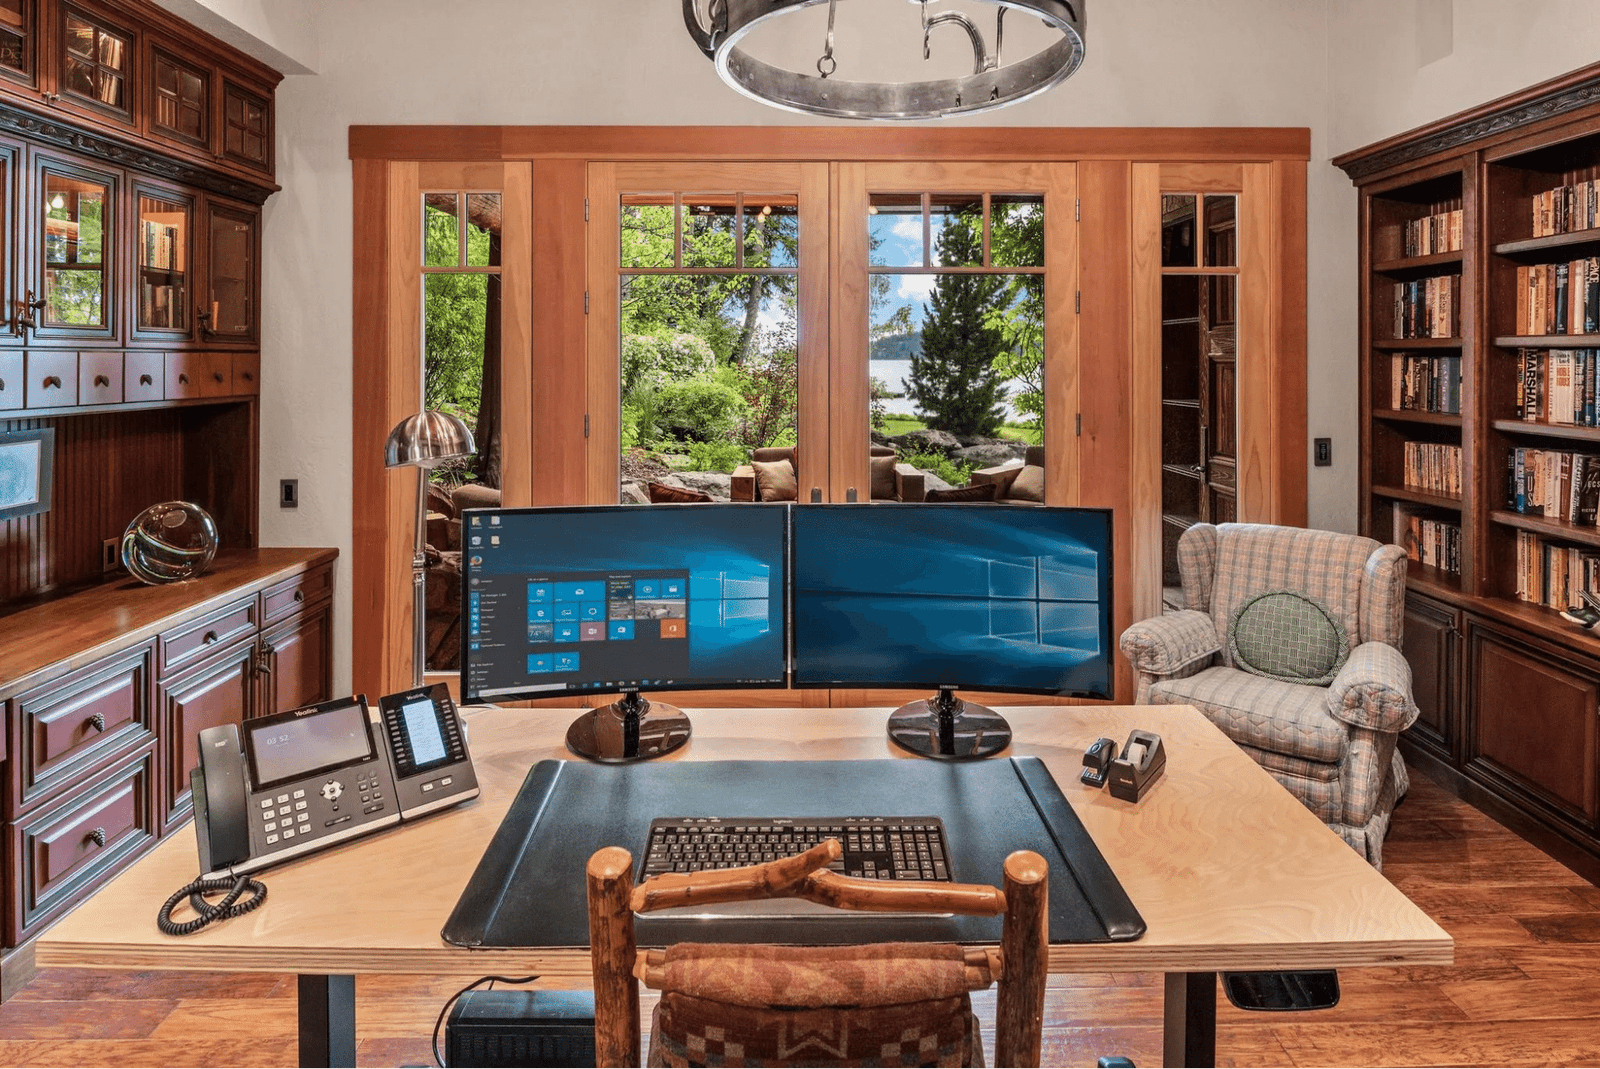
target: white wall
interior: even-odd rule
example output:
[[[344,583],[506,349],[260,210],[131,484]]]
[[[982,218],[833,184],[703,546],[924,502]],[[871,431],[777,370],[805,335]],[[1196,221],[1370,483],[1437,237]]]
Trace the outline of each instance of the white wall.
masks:
[[[723,86],[686,36],[677,0],[592,0],[578,4],[531,0],[323,0],[315,10],[318,74],[286,78],[278,92],[278,179],[284,189],[266,205],[262,401],[262,536],[268,545],[333,545],[349,553],[351,464],[377,465],[380,458],[351,456],[352,374],[349,343],[361,320],[351,307],[351,184],[346,135],[351,124],[789,124],[809,121],[751,102]],[[1311,434],[1335,437],[1335,467],[1311,470],[1311,523],[1341,529],[1353,528],[1355,471],[1353,248],[1352,191],[1342,175],[1324,163],[1330,153],[1326,4],[1320,0],[1100,0],[1090,7],[1086,65],[1063,85],[1036,100],[962,123],[1061,126],[1287,126],[1313,129],[1310,193]],[[341,567],[336,616],[336,687],[347,685],[351,627],[373,624],[352,617],[348,561]],[[285,477],[299,478],[302,503],[294,512],[276,507],[276,486]],[[873,5],[854,3],[839,7],[842,20]]]

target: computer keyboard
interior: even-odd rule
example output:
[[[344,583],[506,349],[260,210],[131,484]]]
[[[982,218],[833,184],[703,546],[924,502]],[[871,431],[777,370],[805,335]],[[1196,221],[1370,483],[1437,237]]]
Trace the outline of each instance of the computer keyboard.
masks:
[[[886,880],[922,880],[951,881],[948,847],[941,819],[932,817],[775,818],[769,817],[684,817],[653,819],[640,879],[666,873],[687,873],[754,865],[799,853],[833,837],[844,846],[843,856],[828,867],[849,876]]]

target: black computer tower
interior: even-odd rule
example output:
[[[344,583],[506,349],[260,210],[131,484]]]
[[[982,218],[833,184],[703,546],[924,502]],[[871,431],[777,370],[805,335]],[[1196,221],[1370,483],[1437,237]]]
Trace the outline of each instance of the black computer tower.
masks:
[[[450,1067],[558,1067],[595,1065],[594,998],[590,991],[474,990],[462,995],[450,1012],[446,1025],[444,1064]]]

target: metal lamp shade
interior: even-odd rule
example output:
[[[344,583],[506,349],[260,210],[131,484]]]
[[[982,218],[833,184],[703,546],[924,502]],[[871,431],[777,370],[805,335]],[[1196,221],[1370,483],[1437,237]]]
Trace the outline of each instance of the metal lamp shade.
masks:
[[[440,411],[424,411],[405,418],[390,431],[385,447],[385,466],[391,468],[405,466],[431,468],[443,461],[472,454],[476,448],[472,432],[461,419]]]

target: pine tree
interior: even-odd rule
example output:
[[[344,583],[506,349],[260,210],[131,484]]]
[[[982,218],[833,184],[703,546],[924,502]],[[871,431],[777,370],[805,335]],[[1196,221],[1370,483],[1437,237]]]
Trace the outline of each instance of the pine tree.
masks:
[[[994,437],[1003,422],[1006,391],[993,366],[995,358],[1005,351],[1003,332],[986,324],[986,316],[1005,282],[1000,276],[971,274],[939,274],[933,287],[922,330],[921,351],[913,354],[906,389],[928,427],[960,436]],[[965,265],[981,261],[981,218],[962,216],[947,223],[935,247],[942,265]]]

